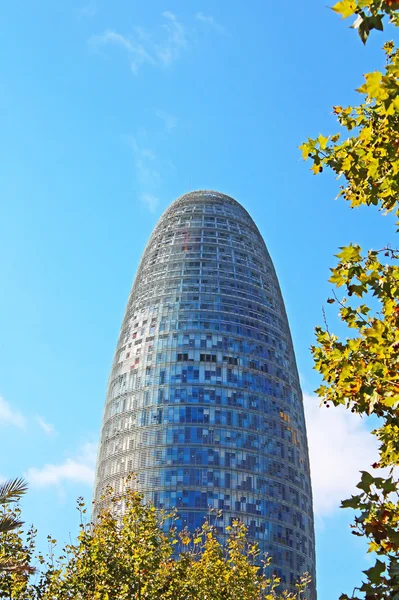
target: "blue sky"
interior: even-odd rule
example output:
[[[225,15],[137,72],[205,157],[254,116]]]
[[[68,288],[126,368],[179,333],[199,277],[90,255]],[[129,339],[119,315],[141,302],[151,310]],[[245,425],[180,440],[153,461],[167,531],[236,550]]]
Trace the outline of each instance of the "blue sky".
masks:
[[[0,477],[26,475],[31,487],[23,506],[26,521],[37,526],[42,547],[49,532],[64,543],[78,530],[74,499],[81,494],[90,502],[94,461],[108,374],[127,297],[141,253],[158,218],[174,198],[195,188],[215,189],[232,195],[245,206],[258,224],[274,261],[285,299],[305,394],[311,452],[316,513],[319,598],[335,600],[342,591],[349,593],[360,580],[360,571],[371,566],[363,544],[349,532],[350,512],[339,510],[339,500],[351,494],[359,470],[371,463],[376,450],[367,433],[368,424],[342,412],[321,410],[311,392],[318,384],[308,349],[313,340],[313,327],[322,321],[321,308],[332,287],[326,281],[337,247],[352,242],[373,248],[395,240],[393,222],[372,209],[352,211],[341,201],[334,201],[338,185],[330,174],[314,178],[296,147],[308,136],[333,133],[337,127],[330,106],[354,102],[364,73],[383,66],[382,35],[375,34],[365,48],[352,30],[321,2],[287,3],[191,0],[139,1],[15,0],[2,6],[0,95],[1,133],[0,156],[0,397]],[[331,309],[328,317],[334,329],[339,329]]]

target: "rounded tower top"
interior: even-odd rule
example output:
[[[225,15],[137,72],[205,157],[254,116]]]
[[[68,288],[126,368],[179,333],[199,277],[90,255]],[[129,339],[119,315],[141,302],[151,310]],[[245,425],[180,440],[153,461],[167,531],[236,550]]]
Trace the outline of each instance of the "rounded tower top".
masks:
[[[204,204],[204,201],[211,206],[219,204],[226,206],[230,205],[235,217],[244,219],[249,226],[263,239],[256,224],[247,210],[236,200],[231,196],[215,190],[194,190],[180,196],[170,204],[159,219],[158,224],[162,222],[166,218],[173,215],[176,211],[180,210],[183,205],[192,205],[198,203]]]
[[[188,202],[192,203],[199,200],[203,201],[205,199],[209,201],[209,203],[218,202],[230,204],[240,208],[246,212],[249,217],[249,214],[239,202],[232,197],[228,195],[218,191],[214,190],[203,190],[199,189],[188,192],[180,196],[169,205],[169,209],[170,208],[182,202]]]

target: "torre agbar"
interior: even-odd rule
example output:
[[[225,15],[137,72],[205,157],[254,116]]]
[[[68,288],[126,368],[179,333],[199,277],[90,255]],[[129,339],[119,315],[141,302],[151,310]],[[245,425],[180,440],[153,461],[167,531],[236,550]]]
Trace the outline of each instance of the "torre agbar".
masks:
[[[313,584],[308,597],[315,599],[315,546],[309,460],[302,397],[288,321],[276,273],[261,234],[245,209],[231,197],[212,191],[196,191],[182,196],[172,203],[159,220],[144,251],[127,304],[108,385],[97,464],[94,496],[98,501],[106,484],[121,492],[128,473],[137,474],[136,486],[158,508],[176,508],[179,516],[176,526],[193,530],[201,526],[213,507],[222,514],[215,522],[223,541],[225,527],[238,518],[247,525],[249,540],[258,542],[262,553],[268,553],[273,559],[273,567],[289,589],[305,571],[313,576]]]

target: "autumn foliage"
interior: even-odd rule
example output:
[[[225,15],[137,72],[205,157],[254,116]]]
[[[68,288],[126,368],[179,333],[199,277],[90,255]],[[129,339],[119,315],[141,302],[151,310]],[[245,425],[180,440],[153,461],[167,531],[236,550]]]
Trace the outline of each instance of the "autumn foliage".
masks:
[[[369,552],[376,554],[375,565],[364,572],[366,578],[352,596],[342,595],[340,599],[399,600],[399,483],[396,471],[399,461],[399,250],[389,247],[363,250],[354,242],[348,246],[341,247],[336,256],[339,262],[331,269],[330,281],[336,288],[327,302],[338,307],[338,316],[348,329],[346,338],[342,339],[330,330],[327,320],[323,326],[316,328],[316,343],[312,348],[315,366],[323,378],[317,393],[324,405],[342,405],[352,412],[372,419],[373,432],[379,443],[379,458],[370,468],[370,472],[363,472],[354,495],[341,503],[343,507],[357,510],[351,532],[368,540]],[[312,160],[312,170],[316,175],[329,167],[342,182],[339,194],[353,208],[361,206],[375,206],[384,214],[393,213],[399,218],[399,51],[391,41],[384,44],[385,69],[365,74],[364,82],[357,90],[361,98],[359,105],[332,108],[342,130],[332,135],[309,138],[301,147],[303,158]],[[355,28],[364,42],[372,29],[383,30],[383,21],[386,16],[393,25],[399,26],[399,3],[379,0],[343,0],[332,7],[344,18],[356,15]]]
[[[279,580],[269,573],[269,558],[260,556],[257,546],[248,542],[244,525],[237,521],[227,530],[227,543],[223,546],[218,539],[215,528],[208,519],[201,529],[193,533],[186,530],[178,532],[175,527],[175,514],[157,511],[154,506],[143,501],[142,495],[128,488],[123,496],[114,496],[111,489],[106,495],[103,509],[94,523],[86,522],[86,508],[82,500],[77,500],[81,521],[76,542],[68,544],[58,552],[56,541],[49,537],[49,551],[47,555],[35,554],[35,532],[31,531],[28,537],[28,545],[24,546],[20,532],[0,535],[0,552],[7,552],[8,556],[36,568],[35,573],[25,573],[23,577],[16,577],[0,572],[0,597],[16,600],[272,600],[305,599],[309,578],[306,574],[297,584],[296,592],[282,592]]]

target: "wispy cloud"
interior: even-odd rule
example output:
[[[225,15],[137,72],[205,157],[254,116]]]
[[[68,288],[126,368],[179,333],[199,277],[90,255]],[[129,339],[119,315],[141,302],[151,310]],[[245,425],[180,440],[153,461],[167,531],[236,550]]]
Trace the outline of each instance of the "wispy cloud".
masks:
[[[165,110],[157,109],[155,113],[157,117],[162,120],[167,131],[172,131],[177,125],[177,118],[174,116],[166,112]]]
[[[133,51],[133,47],[131,43],[127,38],[122,35],[112,31],[108,30],[100,36],[91,39],[94,41],[105,44],[113,44],[121,47],[129,51]]]
[[[308,435],[315,514],[320,517],[327,516],[339,508],[341,500],[348,498],[354,493],[356,485],[360,479],[359,470],[370,470],[370,465],[376,461],[378,445],[375,436],[371,436],[365,425],[365,420],[341,407],[327,408],[319,406],[319,399],[314,396],[304,394],[304,402]]]
[[[51,424],[45,421],[45,419],[39,415],[37,416],[36,417],[36,421],[45,433],[49,437],[53,436],[56,432],[55,427]]]
[[[91,485],[94,479],[94,472],[96,456],[96,445],[91,443],[86,443],[81,449],[75,457],[68,457],[63,462],[57,463],[49,463],[40,468],[33,467],[28,470],[25,475],[29,483],[34,487],[42,487],[57,486],[63,483],[69,482],[80,483]]]
[[[128,139],[132,150],[136,177],[136,181],[140,199],[145,206],[153,213],[157,210],[159,203],[159,199],[155,192],[158,187],[160,179],[160,174],[157,167],[157,158],[154,152],[145,145],[139,142],[137,138],[132,136]]]
[[[174,14],[169,11],[162,13],[167,22],[163,24],[163,28],[166,33],[166,43],[157,46],[156,54],[163,65],[168,66],[178,58],[179,58],[181,50],[187,45],[185,27],[179,22]]]
[[[5,399],[0,396],[0,425],[10,425],[22,428],[26,427],[26,419],[24,415],[18,410],[12,407]]]
[[[155,167],[156,157],[155,153],[147,147],[139,143],[135,137],[131,136],[129,139],[134,158],[135,166],[137,173],[137,177],[140,183],[144,186],[152,182],[159,180],[160,175]]]
[[[225,34],[226,32],[225,28],[218,23],[214,18],[213,16],[209,15],[205,15],[201,12],[197,12],[196,15],[196,20],[208,26],[216,31],[221,34]]]
[[[151,213],[155,213],[158,207],[159,203],[159,199],[157,196],[150,194],[141,194],[140,198],[142,202],[148,209]]]
[[[187,44],[187,38],[186,29],[173,13],[169,11],[165,11],[162,15],[164,21],[161,27],[161,32],[155,35],[144,28],[140,27],[135,27],[131,35],[124,35],[112,30],[106,30],[103,34],[91,37],[89,42],[92,46],[111,45],[119,46],[127,52],[132,71],[137,74],[143,65],[149,65],[153,67],[168,67],[180,57],[181,52]]]

